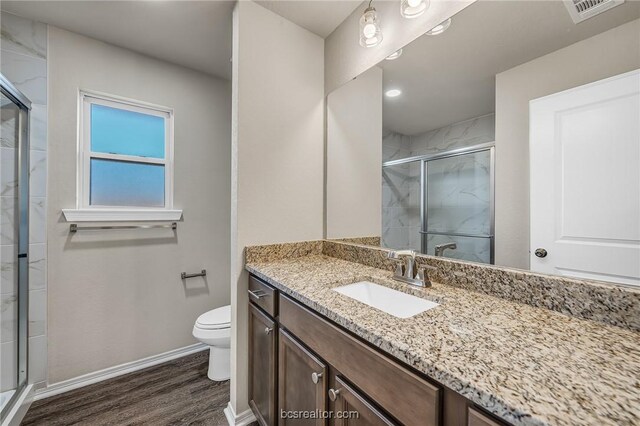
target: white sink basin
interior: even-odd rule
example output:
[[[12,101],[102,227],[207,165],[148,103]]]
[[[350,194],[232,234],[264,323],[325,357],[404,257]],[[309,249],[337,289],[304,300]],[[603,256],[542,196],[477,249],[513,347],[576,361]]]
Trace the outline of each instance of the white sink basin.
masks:
[[[361,281],[355,283],[335,288],[333,290],[399,318],[408,318],[438,306],[439,304],[380,285],[367,281]]]

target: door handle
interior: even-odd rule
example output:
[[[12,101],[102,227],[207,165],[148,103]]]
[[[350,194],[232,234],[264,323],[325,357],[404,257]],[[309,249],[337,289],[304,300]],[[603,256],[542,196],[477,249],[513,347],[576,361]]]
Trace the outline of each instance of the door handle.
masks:
[[[273,328],[267,327],[265,327],[265,334],[267,334],[267,335],[271,333],[273,330]]]
[[[543,248],[537,248],[534,253],[538,258],[543,258],[547,256],[548,252]]]

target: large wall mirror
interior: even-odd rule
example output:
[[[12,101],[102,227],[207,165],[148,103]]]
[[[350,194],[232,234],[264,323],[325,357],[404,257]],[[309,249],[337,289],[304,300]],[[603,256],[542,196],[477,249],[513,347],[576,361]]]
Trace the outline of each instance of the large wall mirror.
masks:
[[[382,246],[397,249],[412,249],[426,254],[640,287],[640,2],[627,2],[577,23],[563,1],[478,1],[332,93],[327,97],[327,239],[378,237]],[[362,241],[377,243],[377,238]]]

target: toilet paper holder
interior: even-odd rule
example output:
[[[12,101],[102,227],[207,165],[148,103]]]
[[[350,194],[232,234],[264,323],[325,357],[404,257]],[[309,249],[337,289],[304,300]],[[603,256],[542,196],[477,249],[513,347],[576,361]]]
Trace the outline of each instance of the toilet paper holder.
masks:
[[[200,273],[187,274],[186,272],[182,272],[181,274],[181,278],[182,280],[190,278],[198,277],[202,276],[202,277],[206,276],[206,270],[204,269],[202,269]]]

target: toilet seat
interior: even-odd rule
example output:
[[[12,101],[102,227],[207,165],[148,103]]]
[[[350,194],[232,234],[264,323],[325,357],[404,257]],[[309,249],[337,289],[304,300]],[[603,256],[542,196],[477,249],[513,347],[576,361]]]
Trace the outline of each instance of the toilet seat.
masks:
[[[230,328],[230,319],[231,315],[230,306],[225,306],[209,311],[199,316],[195,323],[195,327],[205,330],[214,330],[225,329]]]

